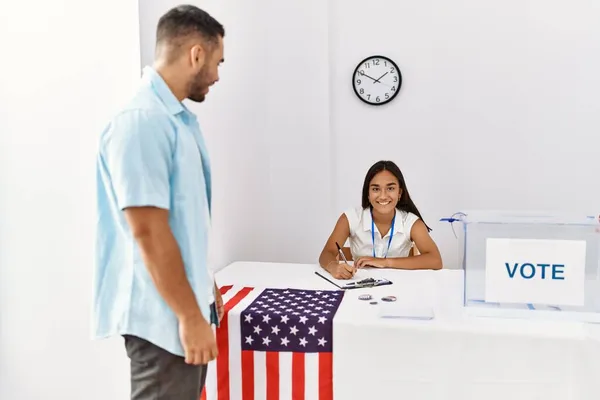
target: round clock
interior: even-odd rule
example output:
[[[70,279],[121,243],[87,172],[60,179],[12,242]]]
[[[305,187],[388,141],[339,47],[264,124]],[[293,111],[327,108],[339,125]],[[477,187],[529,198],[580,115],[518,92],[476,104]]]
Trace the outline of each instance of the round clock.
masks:
[[[390,59],[384,56],[370,56],[359,63],[356,68],[352,77],[354,92],[364,102],[371,105],[382,105],[388,103],[395,98],[399,91],[402,84],[402,75],[396,63]]]

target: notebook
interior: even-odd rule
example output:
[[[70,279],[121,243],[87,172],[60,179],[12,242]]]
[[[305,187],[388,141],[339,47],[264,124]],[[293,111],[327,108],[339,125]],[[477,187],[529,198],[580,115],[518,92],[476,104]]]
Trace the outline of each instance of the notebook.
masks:
[[[393,284],[390,280],[382,278],[374,278],[370,277],[367,271],[359,268],[354,277],[350,279],[336,279],[327,271],[320,266],[316,266],[315,274],[328,281],[342,290],[388,285]]]

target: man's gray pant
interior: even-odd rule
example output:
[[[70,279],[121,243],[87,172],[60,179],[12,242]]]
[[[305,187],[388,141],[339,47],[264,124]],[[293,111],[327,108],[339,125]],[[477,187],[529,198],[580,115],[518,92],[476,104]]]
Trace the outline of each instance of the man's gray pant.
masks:
[[[198,400],[204,385],[206,377],[207,365],[198,366],[186,364],[184,358],[173,354],[145,340],[134,336],[124,335],[126,351],[131,363],[131,400]]]

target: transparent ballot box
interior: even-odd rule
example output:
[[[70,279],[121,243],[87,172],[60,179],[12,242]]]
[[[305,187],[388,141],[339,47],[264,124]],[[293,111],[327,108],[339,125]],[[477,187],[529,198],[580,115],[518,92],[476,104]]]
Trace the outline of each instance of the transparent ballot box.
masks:
[[[600,224],[596,217],[566,215],[546,213],[477,210],[461,212],[443,220],[451,222],[459,243],[459,265],[464,269],[464,305],[468,313],[477,315],[533,318],[544,317],[593,322],[600,322]]]

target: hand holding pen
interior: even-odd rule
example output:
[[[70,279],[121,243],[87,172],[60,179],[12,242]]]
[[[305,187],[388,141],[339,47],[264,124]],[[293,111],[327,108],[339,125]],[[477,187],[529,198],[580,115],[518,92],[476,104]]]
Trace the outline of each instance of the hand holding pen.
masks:
[[[333,266],[331,273],[334,278],[339,279],[349,279],[353,277],[356,272],[356,268],[348,264],[348,262],[341,248],[337,242],[336,243],[337,248],[340,256],[340,259],[344,261],[344,263],[338,263]]]

